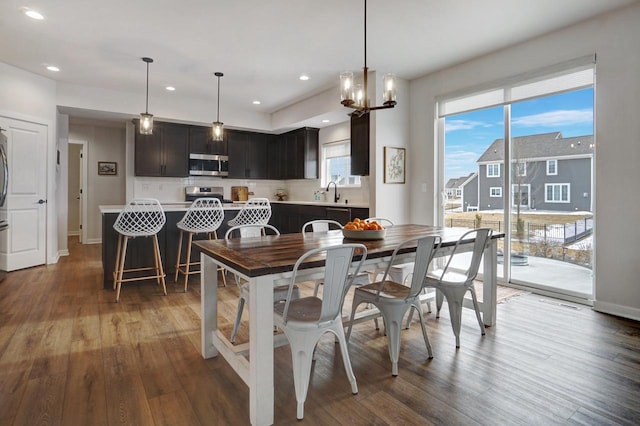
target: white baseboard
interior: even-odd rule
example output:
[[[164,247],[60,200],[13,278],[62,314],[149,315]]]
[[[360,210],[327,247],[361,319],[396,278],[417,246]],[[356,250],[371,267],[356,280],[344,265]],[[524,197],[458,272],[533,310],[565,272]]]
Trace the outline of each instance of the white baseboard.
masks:
[[[638,321],[640,321],[640,309],[611,303],[598,301],[596,300],[593,305],[593,309],[596,311],[626,318]]]
[[[70,254],[68,249],[58,250],[58,259],[63,256],[69,256],[69,254]]]
[[[68,236],[76,236],[80,235],[80,232],[78,231],[69,231],[68,234]]]
[[[96,238],[92,239],[87,239],[87,240],[82,243],[84,244],[101,244],[102,242],[101,238]]]

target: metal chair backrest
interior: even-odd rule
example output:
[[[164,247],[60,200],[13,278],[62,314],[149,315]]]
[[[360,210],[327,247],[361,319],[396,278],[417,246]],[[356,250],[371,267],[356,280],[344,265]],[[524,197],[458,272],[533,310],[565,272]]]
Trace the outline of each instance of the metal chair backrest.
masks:
[[[312,232],[328,232],[332,226],[337,229],[341,229],[344,227],[340,223],[334,220],[324,219],[317,220],[313,220],[308,222],[303,225],[302,229],[302,233],[307,232],[309,227],[311,228]]]
[[[406,299],[414,298],[422,291],[424,279],[426,276],[428,268],[433,258],[441,243],[441,237],[434,235],[412,238],[404,241],[399,244],[394,251],[385,271],[381,282],[377,291],[378,296],[382,290],[390,270],[395,263],[395,259],[399,252],[408,246],[416,245],[416,249],[415,256],[413,260],[413,269],[411,277],[411,281],[410,290]]]
[[[319,324],[334,320],[341,311],[346,292],[357,275],[367,255],[367,248],[362,244],[353,243],[332,246],[310,250],[301,256],[294,266],[283,313],[283,322],[287,324],[287,316],[292,294],[296,281],[296,277],[301,264],[308,260],[324,261],[324,270],[322,302]],[[363,255],[355,267],[353,274],[349,274],[352,264],[354,255],[356,250]]]
[[[157,199],[144,199],[132,199],[123,209],[119,214],[113,226],[116,231],[121,234],[129,237],[150,236],[157,234],[162,228],[166,222],[165,214],[160,203]]]
[[[369,217],[371,218],[366,218],[364,221],[367,223],[375,221],[385,228],[389,228],[394,226],[394,223],[390,220],[385,218],[379,217]]]
[[[240,225],[234,226],[228,229],[225,234],[225,239],[234,238],[234,233],[238,234],[240,238],[244,238],[259,237],[266,234],[266,230],[270,230],[274,235],[280,235],[278,229],[271,225],[267,224],[248,224],[244,225]]]
[[[195,233],[208,233],[216,231],[221,224],[224,218],[224,210],[218,198],[197,198],[191,205],[181,220],[177,223],[177,227],[184,231]]]
[[[461,236],[459,238],[452,252],[442,273],[441,280],[445,277],[449,267],[456,254],[461,242],[468,239],[475,238],[473,247],[472,256],[467,268],[463,273],[466,275],[466,279],[465,283],[470,283],[476,278],[483,253],[492,236],[493,230],[489,228],[477,228],[466,232]]]
[[[266,198],[251,198],[246,203],[236,216],[236,217],[228,221],[229,226],[235,226],[249,224],[267,224],[272,214],[269,200]]]

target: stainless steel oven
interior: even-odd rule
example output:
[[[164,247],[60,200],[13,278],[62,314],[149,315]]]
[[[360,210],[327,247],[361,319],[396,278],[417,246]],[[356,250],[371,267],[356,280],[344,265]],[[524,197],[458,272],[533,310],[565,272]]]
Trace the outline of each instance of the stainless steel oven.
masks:
[[[207,176],[228,176],[228,156],[220,155],[198,154],[190,154],[189,161],[189,171],[190,175]]]

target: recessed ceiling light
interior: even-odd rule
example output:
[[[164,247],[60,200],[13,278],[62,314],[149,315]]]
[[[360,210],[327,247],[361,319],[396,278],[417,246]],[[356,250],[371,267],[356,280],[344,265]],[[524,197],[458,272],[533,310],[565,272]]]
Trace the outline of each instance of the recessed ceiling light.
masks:
[[[45,68],[48,70],[54,72],[59,72],[60,70],[61,69],[57,67],[52,65],[50,65]]]
[[[307,75],[305,74],[301,74],[303,75],[300,75],[299,79],[303,81],[306,81],[310,79],[311,78]]]
[[[44,15],[35,10],[27,8],[22,8],[22,13],[23,13],[27,16],[35,20],[44,20]]]
[[[176,89],[175,87],[171,86],[166,86],[165,90],[166,89],[168,91],[175,91]]]
[[[261,103],[262,102],[258,100],[254,100],[252,103],[255,105],[260,105]]]
[[[331,121],[328,119],[324,119],[323,118],[322,123],[328,123]]]

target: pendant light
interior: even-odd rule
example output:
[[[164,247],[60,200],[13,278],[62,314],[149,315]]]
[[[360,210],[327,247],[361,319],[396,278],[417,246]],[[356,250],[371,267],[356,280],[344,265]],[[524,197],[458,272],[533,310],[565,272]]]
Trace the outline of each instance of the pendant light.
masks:
[[[217,85],[218,89],[217,98],[217,117],[215,122],[213,122],[212,133],[213,141],[223,141],[224,137],[223,132],[223,123],[219,120],[220,100],[220,79],[224,74],[221,72],[215,72],[214,74],[218,80]]]
[[[366,20],[367,14],[367,0],[364,0],[364,54],[363,85],[355,85],[354,82],[353,72],[344,72],[340,74],[340,83],[341,103],[345,106],[356,110],[353,114],[361,116],[373,110],[392,108],[396,105],[396,101],[395,78],[393,74],[386,74],[383,78],[383,105],[370,107],[369,104],[367,87],[368,79],[367,54],[367,31],[366,33],[367,24]]]
[[[153,134],[153,115],[148,113],[148,102],[149,94],[148,96],[149,78],[149,64],[153,63],[153,59],[148,57],[143,57],[142,61],[146,63],[147,70],[146,85],[146,101],[145,112],[140,114],[140,134],[149,135]]]

